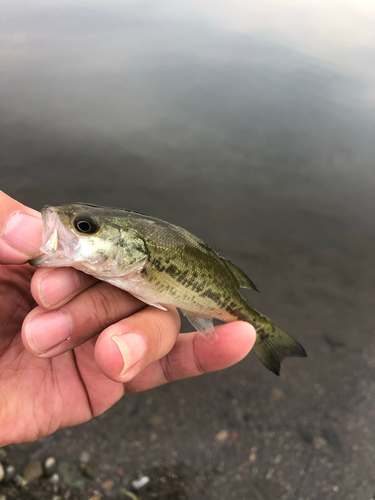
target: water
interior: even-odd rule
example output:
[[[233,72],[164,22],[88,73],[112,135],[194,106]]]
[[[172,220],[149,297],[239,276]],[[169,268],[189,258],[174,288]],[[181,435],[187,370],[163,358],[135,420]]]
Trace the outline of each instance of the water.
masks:
[[[283,379],[277,382],[250,358],[224,374],[211,375],[210,383],[191,381],[155,392],[162,413],[181,389],[194,393],[185,405],[202,406],[203,420],[217,423],[219,429],[233,424],[229,413],[212,415],[211,404],[229,405],[220,398],[222,387],[235,391],[243,412],[256,410],[250,419],[262,434],[241,430],[242,440],[265,451],[256,476],[246,483],[245,496],[266,491],[269,483],[278,485],[280,498],[294,498],[293,493],[335,499],[334,481],[339,477],[341,497],[369,500],[374,485],[373,454],[373,336],[375,176],[375,12],[372,2],[360,1],[293,1],[119,2],[79,1],[3,1],[0,46],[1,189],[34,208],[77,200],[136,209],[189,228],[245,270],[264,293],[251,301],[294,334],[309,351],[309,360],[289,360],[283,367]],[[326,448],[311,452],[311,447],[296,430],[309,428],[314,436],[338,435],[345,457],[326,440]],[[223,458],[229,479],[249,454],[233,451]],[[288,453],[280,444],[280,436],[292,429],[294,441]],[[274,386],[281,387],[287,398],[277,405],[269,396]],[[271,467],[282,472],[286,480],[264,479]],[[195,450],[181,450],[181,460],[199,461]],[[176,438],[166,435],[170,446],[178,446],[182,436],[176,431]],[[277,433],[271,450],[265,443],[269,432]],[[240,493],[240,486],[228,480],[228,491]],[[206,494],[218,499],[218,490],[211,484]],[[272,463],[279,450],[284,458],[278,467]],[[271,415],[278,415],[282,424],[268,423]],[[324,472],[319,466],[322,462],[335,464]],[[168,462],[168,452],[153,451]],[[300,483],[299,472],[306,467],[306,478]],[[208,431],[204,426],[199,440],[204,440]],[[201,401],[193,389],[205,392]],[[176,405],[176,420],[183,405]],[[190,414],[192,427],[197,417]],[[142,436],[142,421],[137,431]],[[137,454],[132,459],[140,466]]]

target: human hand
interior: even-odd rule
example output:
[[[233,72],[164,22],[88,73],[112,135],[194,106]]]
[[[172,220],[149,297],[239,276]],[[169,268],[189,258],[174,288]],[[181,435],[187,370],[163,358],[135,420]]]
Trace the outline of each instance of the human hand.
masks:
[[[196,332],[178,336],[180,325],[179,315],[174,308],[164,311],[146,305],[124,291],[71,268],[34,268],[27,263],[29,259],[37,256],[41,243],[42,226],[40,213],[22,205],[0,191],[0,361],[0,447],[9,444],[35,440],[64,427],[76,425],[104,412],[126,393],[146,390],[167,382],[225,368],[237,362],[247,355],[255,340],[255,331],[248,323],[236,322],[216,327],[220,338],[212,345]]]

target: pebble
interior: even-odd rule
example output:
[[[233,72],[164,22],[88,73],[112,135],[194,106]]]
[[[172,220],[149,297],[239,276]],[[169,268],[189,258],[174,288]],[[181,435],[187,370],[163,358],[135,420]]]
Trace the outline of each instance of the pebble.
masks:
[[[314,441],[314,446],[316,449],[320,449],[324,448],[327,444],[327,442],[323,437],[317,436],[316,438],[315,436],[313,443]]]
[[[55,457],[51,456],[47,456],[44,460],[43,462],[44,476],[46,477],[50,477],[55,473],[57,472],[57,461]]]
[[[158,434],[157,433],[153,431],[152,433],[151,431],[150,438],[151,442],[155,442],[158,438]]]
[[[24,477],[23,478],[20,474],[16,474],[13,478],[13,483],[14,483],[16,487],[20,488],[26,485],[27,482]]]
[[[23,469],[22,471],[22,475],[24,479],[28,482],[39,478],[43,475],[43,468],[42,463],[36,460],[30,460]]]
[[[218,433],[216,434],[215,439],[216,441],[223,442],[227,440],[229,436],[229,434],[228,430],[224,429]]]
[[[150,423],[153,425],[157,426],[163,423],[164,419],[164,417],[159,416],[155,415],[150,418]]]
[[[102,499],[102,495],[99,491],[95,490],[93,493],[93,494],[90,498],[89,496],[89,500],[100,500]]]
[[[12,465],[7,465],[5,468],[5,482],[9,482],[10,481],[14,478],[16,474],[16,470],[14,466]]]
[[[131,480],[131,485],[134,490],[137,491],[138,491],[146,486],[150,483],[150,478],[147,476],[139,476],[138,478],[132,481]]]
[[[89,479],[95,479],[96,476],[96,472],[93,466],[89,463],[80,463],[80,469],[83,476]]]
[[[59,491],[59,483],[60,479],[59,474],[55,472],[50,478],[51,483],[52,482],[53,486],[53,490],[56,495]]]
[[[104,490],[109,490],[113,488],[114,484],[115,483],[111,480],[106,480],[108,481],[104,481],[101,485]]]
[[[90,454],[89,452],[84,450],[80,453],[79,460],[80,463],[88,463],[90,460]]]
[[[250,463],[254,463],[256,461],[257,455],[257,447],[252,447],[250,451],[249,460]]]
[[[59,483],[60,478],[58,473],[54,473],[50,478],[50,480],[54,485],[58,485]]]
[[[2,494],[0,494],[0,500],[6,500],[6,496]]]
[[[271,397],[276,401],[280,401],[284,399],[285,398],[285,394],[284,393],[280,388],[276,387],[274,387],[271,392]]]
[[[0,483],[2,482],[5,477],[5,473],[3,465],[0,462]]]

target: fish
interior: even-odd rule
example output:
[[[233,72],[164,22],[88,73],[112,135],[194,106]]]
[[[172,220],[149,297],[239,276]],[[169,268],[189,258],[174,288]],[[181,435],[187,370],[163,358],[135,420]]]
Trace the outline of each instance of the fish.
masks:
[[[286,357],[304,357],[307,353],[298,342],[278,325],[253,308],[241,292],[241,288],[259,291],[251,279],[238,267],[215,251],[195,235],[176,225],[135,211],[74,202],[58,206],[45,206],[42,210],[43,229],[42,254],[29,262],[35,267],[72,267],[126,291],[147,304],[164,310],[169,305],[180,309],[195,329],[211,342],[215,337],[214,318],[224,322],[243,321],[251,323],[257,332],[253,351],[266,368],[279,376],[281,361]]]

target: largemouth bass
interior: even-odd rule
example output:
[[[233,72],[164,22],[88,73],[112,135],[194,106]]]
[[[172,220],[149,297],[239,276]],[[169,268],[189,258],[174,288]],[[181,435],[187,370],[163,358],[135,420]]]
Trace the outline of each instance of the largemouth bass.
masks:
[[[215,335],[213,317],[228,323],[239,319],[251,323],[255,328],[257,335],[253,350],[263,364],[279,376],[281,361],[287,356],[307,356],[304,348],[280,327],[252,307],[242,294],[240,287],[259,291],[243,271],[214,251],[200,239],[182,228],[161,220],[129,210],[78,203],[72,203],[55,207],[47,206],[42,209],[43,227],[43,243],[41,249],[44,255],[30,261],[32,265],[40,267],[72,267],[125,290],[149,305],[163,309],[165,304],[175,306],[183,312],[196,330],[209,339]]]

